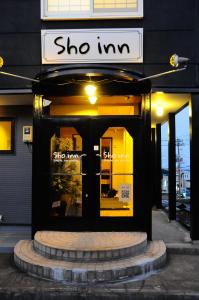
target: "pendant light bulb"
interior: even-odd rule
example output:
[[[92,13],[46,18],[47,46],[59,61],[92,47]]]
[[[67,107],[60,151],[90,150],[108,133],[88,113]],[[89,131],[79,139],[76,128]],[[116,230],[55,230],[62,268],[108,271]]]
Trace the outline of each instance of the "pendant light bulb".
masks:
[[[97,99],[97,97],[95,96],[90,96],[89,99],[90,104],[94,105],[96,103]]]
[[[90,84],[86,86],[85,89],[87,95],[90,96],[94,96],[96,91],[96,87],[97,86],[93,85]]]

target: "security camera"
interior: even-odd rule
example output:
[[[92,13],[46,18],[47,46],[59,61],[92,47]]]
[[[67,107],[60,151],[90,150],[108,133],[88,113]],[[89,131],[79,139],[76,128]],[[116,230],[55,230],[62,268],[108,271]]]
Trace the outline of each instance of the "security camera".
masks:
[[[170,58],[170,65],[177,68],[180,64],[181,65],[186,66],[188,63],[190,59],[185,57],[181,57],[176,54],[173,54]]]

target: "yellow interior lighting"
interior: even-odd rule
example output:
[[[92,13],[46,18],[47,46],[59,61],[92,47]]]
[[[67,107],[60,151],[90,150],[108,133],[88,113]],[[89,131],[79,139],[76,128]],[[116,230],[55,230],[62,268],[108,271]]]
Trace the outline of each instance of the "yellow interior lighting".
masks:
[[[90,104],[94,105],[96,103],[97,99],[97,97],[95,96],[89,96],[89,100]]]
[[[87,95],[91,97],[91,96],[95,96],[96,90],[97,89],[95,85],[88,84],[90,85],[85,86],[85,90]]]
[[[156,115],[159,117],[163,116],[164,112],[164,110],[162,106],[157,106],[156,109]]]
[[[11,122],[9,121],[1,121],[0,124],[0,150],[11,150]]]

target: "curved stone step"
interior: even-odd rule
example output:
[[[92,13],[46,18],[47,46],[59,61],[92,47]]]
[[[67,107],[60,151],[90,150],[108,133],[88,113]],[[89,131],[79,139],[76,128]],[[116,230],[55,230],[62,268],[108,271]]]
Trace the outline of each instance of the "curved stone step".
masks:
[[[134,256],[144,251],[146,247],[147,243],[147,237],[146,233],[138,232],[68,232],[42,231],[38,231],[35,235],[34,240],[34,249],[39,253],[48,258],[69,261],[103,261],[113,259],[117,259],[130,256]]]
[[[166,261],[166,248],[163,241],[158,241],[150,242],[146,250],[143,254],[138,256],[102,262],[69,262],[50,259],[46,258],[34,251],[32,241],[23,240],[17,243],[14,250],[14,259],[16,264],[21,270],[33,275],[39,276],[41,278],[66,282],[79,282],[83,283],[113,281],[122,280],[131,278],[136,279],[137,276],[142,275],[144,276],[162,267]]]

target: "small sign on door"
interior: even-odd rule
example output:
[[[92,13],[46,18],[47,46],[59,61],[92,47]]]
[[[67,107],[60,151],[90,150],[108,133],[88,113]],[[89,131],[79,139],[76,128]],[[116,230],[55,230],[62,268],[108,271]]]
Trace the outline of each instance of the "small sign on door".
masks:
[[[122,202],[130,202],[132,198],[132,184],[121,184],[119,188],[119,201]]]

